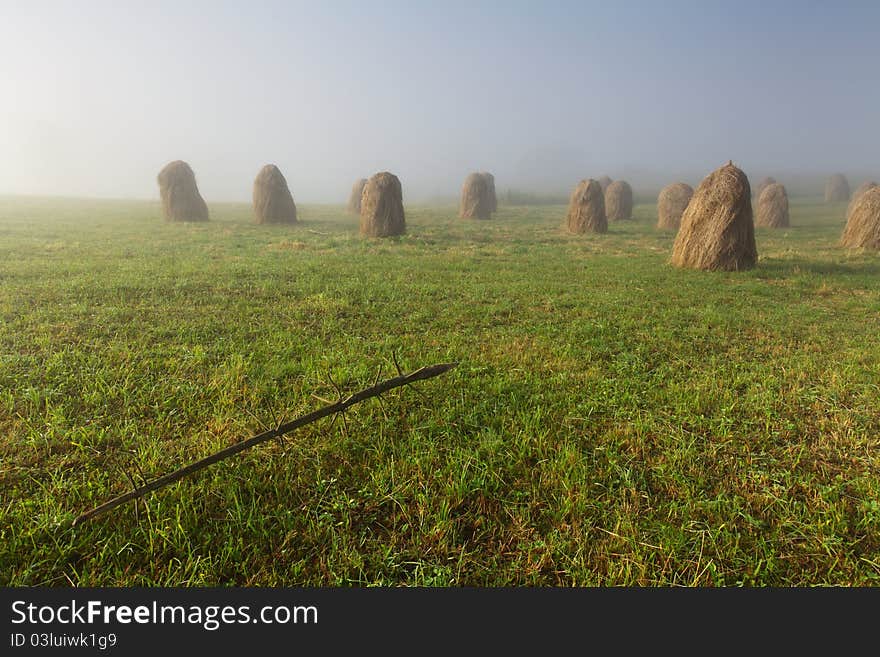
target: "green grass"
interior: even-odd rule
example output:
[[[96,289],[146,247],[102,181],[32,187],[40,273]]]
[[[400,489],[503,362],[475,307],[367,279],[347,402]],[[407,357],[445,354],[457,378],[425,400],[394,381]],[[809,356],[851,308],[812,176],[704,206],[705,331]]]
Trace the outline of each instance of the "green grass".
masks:
[[[667,264],[674,236],[654,230],[654,207],[638,205],[634,222],[614,223],[606,236],[571,236],[562,232],[563,206],[503,207],[489,223],[458,220],[452,207],[407,207],[408,234],[400,239],[364,241],[338,206],[303,206],[299,227],[253,226],[246,205],[214,205],[208,225],[170,225],[159,220],[157,203],[0,198],[0,578],[5,585],[728,585],[878,585],[880,579],[880,255],[839,249],[843,207],[794,199],[790,230],[757,230],[760,261],[749,273],[678,271]],[[263,445],[71,530],[71,517],[131,488],[126,475],[155,477],[259,431],[265,425],[309,411],[336,395],[329,376],[350,392],[393,372],[392,352],[408,371],[434,362],[459,361],[457,370],[355,407],[342,422],[321,421],[277,442]]]

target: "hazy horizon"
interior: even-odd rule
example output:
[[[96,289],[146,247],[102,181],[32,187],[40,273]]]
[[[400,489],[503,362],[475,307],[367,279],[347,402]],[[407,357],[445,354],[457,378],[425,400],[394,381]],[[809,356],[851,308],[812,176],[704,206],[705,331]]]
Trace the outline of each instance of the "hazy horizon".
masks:
[[[354,180],[387,169],[402,178],[405,200],[455,196],[467,172],[492,170],[500,190],[567,191],[581,178],[606,174],[646,185],[686,178],[692,184],[731,158],[750,175],[823,177],[842,170],[853,185],[879,172],[876,121],[880,98],[876,77],[880,46],[875,34],[880,4],[813,5],[801,2],[665,3],[387,2],[381,7],[345,1],[321,6],[300,2],[82,3],[1,1],[4,20],[0,27],[0,80],[8,96],[0,106],[0,194],[157,199],[156,173],[171,159],[190,162],[206,201],[249,201],[255,173],[267,162],[280,166],[298,203],[343,203]]]

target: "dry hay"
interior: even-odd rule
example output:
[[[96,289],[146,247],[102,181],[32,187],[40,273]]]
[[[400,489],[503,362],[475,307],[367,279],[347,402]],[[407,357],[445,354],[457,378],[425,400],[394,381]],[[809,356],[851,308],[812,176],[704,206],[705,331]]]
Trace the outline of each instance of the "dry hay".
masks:
[[[826,202],[837,202],[848,201],[850,198],[850,188],[847,180],[843,174],[838,173],[831,176],[826,182],[824,198]]]
[[[762,179],[758,184],[755,189],[754,196],[757,201],[760,198],[761,194],[766,187],[777,182],[775,178],[768,176]]]
[[[873,181],[865,181],[856,189],[852,196],[852,200],[856,201],[860,198],[862,194],[878,186],[878,183]]]
[[[775,228],[786,228],[790,226],[789,203],[786,189],[781,183],[773,183],[764,188],[758,198],[755,214],[755,226],[759,226]]]
[[[605,210],[604,195],[598,181],[591,179],[580,181],[571,194],[566,221],[568,232],[579,234],[592,232],[597,233],[605,233],[608,229],[608,225]]]
[[[657,228],[677,230],[680,225],[681,217],[694,193],[693,187],[680,181],[664,187],[658,196],[657,206],[658,214]]]
[[[756,264],[757,257],[751,201],[751,191],[747,176],[731,162],[710,174],[700,183],[682,217],[680,228],[674,244],[671,261],[674,266],[706,270],[722,270],[729,271],[750,269]]]
[[[396,176],[388,172],[381,172],[374,175],[367,181],[362,194],[360,217],[360,234],[367,237],[384,237],[404,234],[406,230],[404,210],[402,200],[402,190],[400,181]]]
[[[491,212],[491,207],[488,182],[485,176],[480,173],[471,173],[466,178],[462,187],[460,201],[459,217],[464,218],[489,219]]]
[[[169,163],[160,171],[157,177],[163,213],[165,220],[175,222],[197,222],[210,220],[207,205],[198,190],[193,170],[186,162],[178,160]]]
[[[846,216],[848,221],[848,219],[861,196],[866,192],[878,186],[877,182],[869,181],[865,181],[858,187],[852,195],[850,203],[848,207]]]
[[[874,187],[863,193],[854,206],[848,218],[841,240],[842,245],[849,248],[864,248],[880,250],[880,187]]]
[[[597,179],[602,189],[603,195],[608,187],[613,181],[608,175],[604,175]]]
[[[487,172],[481,172],[481,175],[485,178],[487,186],[487,191],[489,208],[490,213],[497,211],[497,199],[494,175]]]
[[[364,187],[367,183],[367,179],[361,178],[356,181],[353,185],[351,191],[347,205],[347,211],[352,214],[360,214],[362,196]]]
[[[253,203],[254,219],[257,224],[292,224],[297,222],[297,209],[285,178],[277,166],[273,164],[266,164],[259,172],[253,183]]]
[[[633,194],[631,186],[625,181],[619,180],[610,183],[605,191],[605,206],[607,219],[610,221],[627,220],[632,218],[633,200]]]

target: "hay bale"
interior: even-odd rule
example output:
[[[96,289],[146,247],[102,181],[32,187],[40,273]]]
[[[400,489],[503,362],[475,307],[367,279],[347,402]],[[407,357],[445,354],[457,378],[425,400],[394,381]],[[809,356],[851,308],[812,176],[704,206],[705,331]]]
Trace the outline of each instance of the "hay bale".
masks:
[[[751,269],[757,260],[750,187],[747,176],[738,168],[730,162],[710,174],[700,183],[682,217],[680,228],[674,244],[671,261],[674,266],[706,270],[722,270],[729,271]]]
[[[766,187],[777,182],[774,177],[767,176],[762,179],[758,184],[755,189],[754,196],[757,201],[761,194]]]
[[[178,160],[169,163],[160,171],[157,177],[163,213],[165,220],[175,222],[197,222],[210,220],[207,205],[198,190],[193,170],[186,162]]]
[[[608,175],[604,175],[597,179],[602,189],[603,195],[608,187],[613,181]]]
[[[626,181],[619,180],[610,183],[605,191],[605,206],[607,219],[610,221],[627,220],[632,218],[633,200],[633,194],[632,189]]]
[[[852,200],[856,201],[866,192],[873,188],[878,187],[878,183],[873,181],[866,181],[859,185],[859,186],[852,195]]]
[[[347,205],[347,211],[352,214],[360,214],[362,196],[364,187],[367,183],[367,179],[361,178],[356,181],[353,185],[351,191]]]
[[[850,188],[847,180],[843,174],[838,173],[833,175],[827,180],[825,188],[825,202],[837,202],[848,201],[850,198]]]
[[[497,199],[494,175],[487,172],[481,172],[481,175],[485,178],[487,187],[487,193],[489,209],[490,213],[497,211]]]
[[[461,191],[459,217],[464,218],[489,219],[491,211],[488,182],[484,175],[480,173],[471,173],[466,177]]]
[[[880,187],[874,187],[863,193],[856,203],[849,216],[841,240],[842,245],[849,248],[864,248],[880,250]]]
[[[362,194],[360,216],[360,234],[367,237],[384,237],[404,234],[406,230],[404,210],[402,200],[402,190],[400,181],[396,176],[388,172],[381,172],[374,175],[367,181]]]
[[[273,164],[267,164],[259,172],[253,184],[253,206],[255,222],[259,224],[292,224],[297,222],[297,209],[285,178],[277,166]]]
[[[877,182],[869,181],[865,181],[857,188],[853,194],[847,210],[846,218],[848,220],[852,212],[858,201],[864,193],[878,186]]]
[[[571,194],[566,221],[568,231],[576,234],[591,233],[605,233],[608,229],[608,225],[605,211],[604,194],[598,181],[590,179],[580,181]]]
[[[694,193],[693,187],[680,181],[664,187],[658,196],[657,206],[658,216],[657,228],[677,230],[680,225],[681,217]]]
[[[755,216],[755,225],[774,228],[787,228],[790,224],[788,195],[785,187],[779,183],[773,183],[764,188],[758,198]]]

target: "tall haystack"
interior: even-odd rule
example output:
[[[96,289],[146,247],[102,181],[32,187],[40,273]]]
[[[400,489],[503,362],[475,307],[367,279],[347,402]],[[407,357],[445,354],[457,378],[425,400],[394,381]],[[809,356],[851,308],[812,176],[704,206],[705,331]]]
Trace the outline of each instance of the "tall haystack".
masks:
[[[350,213],[359,215],[360,213],[363,190],[368,181],[362,177],[353,184],[347,206],[347,211]]]
[[[657,206],[658,214],[658,228],[675,230],[679,228],[682,216],[695,191],[690,185],[678,181],[663,188],[658,196]]]
[[[277,166],[273,164],[266,164],[259,172],[253,184],[253,208],[255,222],[259,224],[292,224],[297,222],[297,209],[285,178]]]
[[[464,218],[489,219],[491,211],[491,204],[489,196],[489,188],[487,179],[482,173],[471,173],[466,178],[463,184],[461,192],[459,217]]]
[[[878,186],[877,182],[869,181],[865,181],[857,188],[853,194],[847,210],[847,221],[858,201],[864,193]]]
[[[169,163],[160,171],[157,177],[160,192],[163,214],[167,221],[178,222],[197,222],[210,220],[207,205],[198,190],[193,170],[186,162],[178,160]]]
[[[878,187],[878,183],[873,181],[865,181],[858,186],[852,196],[852,200],[855,201],[859,199],[861,195],[873,188]]]
[[[758,198],[755,216],[755,226],[759,226],[775,228],[787,228],[790,224],[788,195],[785,186],[779,183],[773,183],[764,188]]]
[[[762,179],[758,184],[755,189],[754,194],[756,201],[759,199],[761,194],[766,187],[777,182],[774,177],[768,176]]]
[[[489,209],[490,213],[497,211],[497,199],[494,175],[487,172],[481,172],[481,174],[486,180]]]
[[[568,231],[575,234],[590,233],[605,233],[608,229],[608,225],[605,210],[604,195],[598,181],[590,179],[580,181],[571,194],[566,221]]]
[[[360,214],[360,234],[367,237],[385,237],[405,234],[406,229],[404,210],[402,200],[402,190],[400,181],[396,176],[388,172],[381,172],[372,176],[367,182],[363,190]]]
[[[749,180],[744,172],[730,162],[705,177],[696,190],[682,217],[681,225],[674,244],[671,261],[674,266],[706,270],[744,270],[754,267],[757,257]]]
[[[863,193],[854,206],[848,218],[841,240],[842,245],[849,248],[864,248],[880,250],[880,187],[874,187]]]
[[[603,195],[608,187],[613,181],[608,175],[604,175],[597,179],[602,189]]]
[[[847,179],[843,174],[838,173],[831,176],[827,181],[825,187],[825,202],[837,202],[848,201],[850,198],[850,188]]]
[[[610,221],[627,220],[632,218],[633,200],[633,194],[631,186],[626,181],[618,180],[610,183],[605,191],[605,206],[607,219]]]

